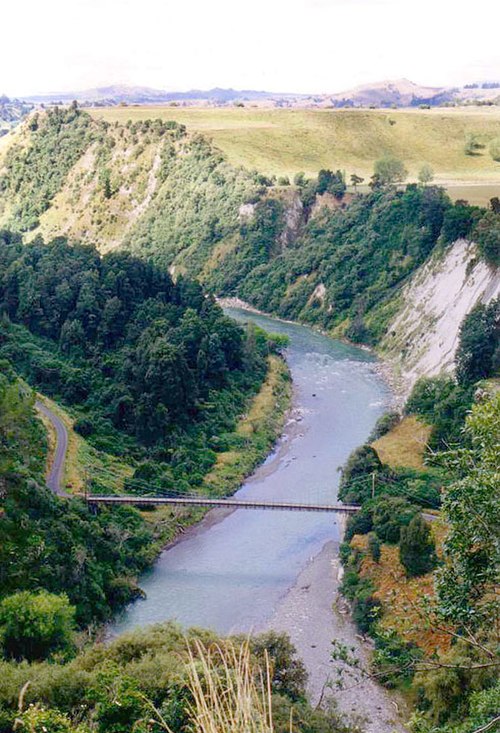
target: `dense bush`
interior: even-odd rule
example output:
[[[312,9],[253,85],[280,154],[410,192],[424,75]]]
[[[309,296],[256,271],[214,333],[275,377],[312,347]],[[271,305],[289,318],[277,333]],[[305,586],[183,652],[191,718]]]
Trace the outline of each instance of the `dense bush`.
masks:
[[[95,249],[57,240],[47,245],[37,243],[23,247],[16,238],[4,233],[1,243],[2,273],[0,280],[0,305],[11,320],[25,328],[5,322],[0,327],[0,349],[32,383],[45,392],[79,408],[80,413],[76,428],[99,448],[120,454],[131,450],[138,444],[156,453],[156,459],[169,464],[176,479],[189,475],[196,486],[216,459],[208,444],[212,436],[231,431],[245,401],[257,390],[266,373],[266,356],[280,344],[243,329],[225,315],[212,298],[206,297],[198,283],[179,277],[175,286],[167,272],[127,254],[115,253],[100,258]]]
[[[45,433],[41,423],[35,416],[33,395],[20,381],[6,362],[1,362],[0,391],[0,599],[20,591],[36,592],[41,589],[54,594],[67,593],[70,603],[76,607],[76,619],[79,624],[89,624],[93,619],[102,620],[139,593],[133,579],[153,560],[152,535],[137,512],[130,508],[104,509],[95,517],[80,500],[64,501],[40,484],[45,471]]]

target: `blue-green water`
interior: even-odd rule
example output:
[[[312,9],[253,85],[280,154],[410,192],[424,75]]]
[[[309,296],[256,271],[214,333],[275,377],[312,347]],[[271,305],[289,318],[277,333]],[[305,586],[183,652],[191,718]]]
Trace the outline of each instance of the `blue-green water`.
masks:
[[[187,626],[196,625],[212,628],[220,632],[247,631],[259,627],[272,616],[275,607],[310,559],[320,552],[326,542],[339,537],[334,515],[313,513],[237,510],[217,523],[202,526],[162,554],[152,570],[140,580],[147,597],[129,606],[110,631],[114,634],[136,627],[173,619]],[[238,492],[238,496],[306,502],[335,502],[340,468],[351,451],[366,439],[389,397],[386,387],[375,371],[372,357],[364,351],[321,335],[306,327],[252,314],[238,309],[228,309],[227,313],[238,320],[251,320],[269,331],[287,334],[290,339],[287,356],[295,388],[295,406],[290,423],[275,451]]]

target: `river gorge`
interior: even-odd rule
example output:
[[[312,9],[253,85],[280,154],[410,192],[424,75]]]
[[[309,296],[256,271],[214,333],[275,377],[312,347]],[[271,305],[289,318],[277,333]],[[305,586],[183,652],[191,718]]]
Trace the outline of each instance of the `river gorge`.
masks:
[[[332,514],[238,509],[229,513],[213,509],[202,522],[161,554],[153,569],[140,580],[147,597],[129,606],[110,630],[113,635],[173,618],[184,626],[204,626],[225,634],[274,628],[288,631],[310,673],[310,698],[317,701],[330,674],[330,642],[334,637],[357,646],[361,655],[367,654],[346,612],[331,609],[337,595],[339,565],[337,555],[343,519]],[[270,332],[288,335],[290,341],[285,353],[294,384],[293,404],[283,434],[269,457],[242,486],[235,496],[274,501],[335,503],[341,467],[351,451],[365,441],[378,418],[390,403],[391,393],[377,371],[375,358],[367,351],[330,338],[306,327],[236,308],[226,308],[226,312],[238,321],[251,321]],[[369,680],[338,696],[341,709],[350,712],[354,707],[370,721],[366,731],[401,730],[393,718],[395,712],[384,690]],[[365,693],[365,705],[358,702]]]

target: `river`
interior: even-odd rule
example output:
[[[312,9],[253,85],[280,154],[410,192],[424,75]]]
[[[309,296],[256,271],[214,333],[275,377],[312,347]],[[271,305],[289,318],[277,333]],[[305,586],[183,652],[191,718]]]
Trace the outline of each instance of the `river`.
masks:
[[[240,509],[214,522],[214,516],[182,540],[162,553],[153,569],[140,580],[147,597],[130,605],[110,630],[113,634],[173,618],[186,626],[197,625],[211,628],[222,633],[258,629],[268,622],[280,601],[313,557],[317,556],[328,542],[339,543],[339,530],[335,515],[323,514]],[[240,497],[327,503],[335,501],[339,479],[339,468],[353,449],[364,441],[387,402],[388,391],[374,368],[374,361],[370,353],[320,334],[306,327],[232,308],[227,313],[239,321],[251,320],[269,331],[285,334],[291,339],[286,355],[294,383],[294,407],[286,429],[274,452],[236,494]]]

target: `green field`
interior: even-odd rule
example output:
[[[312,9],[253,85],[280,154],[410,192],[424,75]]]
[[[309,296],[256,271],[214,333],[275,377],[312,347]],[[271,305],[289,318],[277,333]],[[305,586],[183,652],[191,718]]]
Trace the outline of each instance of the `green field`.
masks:
[[[464,197],[465,192],[477,201],[500,192],[500,163],[493,161],[488,151],[489,140],[500,136],[500,108],[476,108],[413,110],[291,110],[248,108],[179,108],[164,106],[120,107],[89,110],[92,115],[111,121],[140,120],[150,118],[174,119],[185,124],[191,130],[198,130],[211,137],[233,164],[240,164],[269,174],[290,175],[302,170],[311,175],[323,168],[344,169],[348,175],[355,173],[366,178],[372,173],[374,161],[385,153],[391,153],[404,160],[413,179],[423,163],[429,163],[435,171],[437,183],[460,187],[456,197]],[[464,154],[464,145],[467,134],[474,134],[483,146],[473,157]]]

